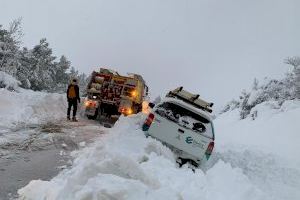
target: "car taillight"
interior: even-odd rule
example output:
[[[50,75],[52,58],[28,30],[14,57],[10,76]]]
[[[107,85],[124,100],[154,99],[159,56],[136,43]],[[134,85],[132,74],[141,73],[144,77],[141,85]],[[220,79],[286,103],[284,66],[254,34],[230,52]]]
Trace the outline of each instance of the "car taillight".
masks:
[[[145,131],[149,130],[150,127],[154,119],[154,114],[152,113],[150,113],[144,123],[143,127],[143,131]]]
[[[205,153],[206,157],[207,161],[211,155],[214,148],[214,142],[210,142],[207,149]]]

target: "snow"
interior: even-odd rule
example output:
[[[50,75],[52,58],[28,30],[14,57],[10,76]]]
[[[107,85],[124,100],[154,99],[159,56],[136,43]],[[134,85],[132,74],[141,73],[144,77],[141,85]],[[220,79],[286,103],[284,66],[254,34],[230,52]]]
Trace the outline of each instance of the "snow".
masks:
[[[18,130],[24,127],[29,127],[33,125],[47,123],[55,121],[60,120],[66,116],[66,107],[67,101],[65,95],[57,94],[53,94],[41,92],[35,92],[30,90],[26,90],[19,88],[17,92],[13,92],[3,88],[0,88],[0,144],[7,143],[7,142],[17,140],[15,139],[23,140],[28,137],[30,131],[24,132],[26,131],[13,131]]]
[[[19,85],[21,85],[21,83],[13,77],[10,75],[4,72],[0,71],[0,88],[3,87],[7,89],[13,90],[17,90],[19,89]]]
[[[273,102],[265,102],[253,108],[258,114],[254,121],[250,116],[244,120],[239,120],[239,113],[237,109],[220,115],[215,121],[216,136],[214,152],[210,160],[194,172],[186,166],[178,168],[175,161],[175,155],[166,147],[159,142],[151,138],[146,138],[141,130],[141,126],[146,116],[142,114],[135,115],[128,117],[121,117],[114,127],[110,129],[92,145],[73,153],[75,159],[71,168],[64,169],[60,174],[49,181],[39,180],[33,180],[26,186],[18,191],[21,199],[55,199],[59,200],[78,199],[130,199],[134,200],[147,199],[183,199],[191,200],[195,199],[234,200],[278,200],[283,199],[296,200],[300,199],[300,166],[299,149],[300,137],[299,133],[300,125],[297,121],[300,117],[300,101],[285,101],[280,109],[274,109]]]
[[[67,102],[65,95],[58,94],[52,93],[36,92],[29,90],[20,89],[20,92],[12,92],[5,89],[0,89],[0,127],[10,127],[15,126],[19,124],[36,124],[40,123],[44,121],[49,121],[65,117],[66,106]]]
[[[252,90],[249,97],[248,102],[249,105],[251,105],[255,103],[255,100],[256,102],[258,98],[261,94],[262,92],[263,94],[263,90],[261,89],[257,89],[259,90]]]
[[[239,145],[255,147],[267,153],[271,152],[283,157],[287,158],[291,161],[300,163],[299,151],[300,137],[299,133],[300,127],[299,118],[300,120],[300,101],[286,101],[279,109],[277,102],[271,101],[260,104],[253,108],[252,111],[256,111],[258,116],[254,121],[250,116],[244,120],[237,120],[238,116],[238,111],[224,113],[216,119],[215,123],[216,125],[216,143],[229,146],[239,144]]]

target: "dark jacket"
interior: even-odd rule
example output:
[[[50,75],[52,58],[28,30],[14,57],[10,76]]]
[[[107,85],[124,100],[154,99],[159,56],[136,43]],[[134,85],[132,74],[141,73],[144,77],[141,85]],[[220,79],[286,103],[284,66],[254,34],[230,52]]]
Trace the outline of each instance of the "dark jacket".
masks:
[[[79,89],[78,85],[74,85],[70,84],[68,87],[67,91],[67,95],[68,101],[71,100],[68,96],[70,87],[73,86],[74,86],[76,97],[73,99],[77,99],[80,103],[80,98]]]

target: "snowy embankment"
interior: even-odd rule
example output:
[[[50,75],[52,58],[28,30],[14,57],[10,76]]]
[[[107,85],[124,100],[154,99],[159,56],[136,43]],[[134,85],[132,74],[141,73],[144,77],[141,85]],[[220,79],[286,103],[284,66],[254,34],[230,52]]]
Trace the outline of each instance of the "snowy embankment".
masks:
[[[9,75],[0,71],[0,144],[4,142],[8,142],[6,136],[12,139],[12,135],[18,136],[20,134],[13,134],[11,130],[19,129],[22,127],[26,128],[28,126],[55,121],[65,117],[66,107],[66,100],[65,95],[57,94],[53,94],[42,92],[36,92],[19,88],[19,82]]]
[[[26,125],[42,123],[43,122],[56,120],[66,116],[66,104],[65,95],[57,94],[52,94],[41,92],[36,92],[29,90],[19,89],[19,92],[14,92],[3,89],[0,88],[0,127],[14,127],[20,125]]]
[[[257,107],[258,118],[253,121],[249,119],[238,121],[238,114],[233,111],[222,115],[215,121],[216,131],[216,148],[212,159],[194,172],[185,166],[181,168],[177,167],[173,153],[159,142],[150,138],[146,138],[140,128],[145,116],[137,115],[130,117],[122,117],[112,129],[98,141],[91,146],[73,154],[75,158],[72,168],[63,171],[50,181],[35,180],[30,182],[27,186],[19,190],[20,197],[26,199],[137,199],[184,199],[188,200],[197,199],[231,200],[274,199],[290,199],[295,200],[300,198],[300,168],[295,156],[298,151],[300,125],[294,120],[300,118],[300,104],[296,101],[286,103],[281,110],[274,110],[265,105],[261,105]]]
[[[265,102],[258,105],[251,110],[251,113],[255,113],[255,117],[250,116],[243,120],[239,120],[239,114],[237,109],[223,114],[214,121],[217,127],[217,134],[216,141],[218,145],[218,150],[223,151],[229,149],[238,147],[242,150],[250,148],[255,148],[265,153],[272,153],[294,163],[300,167],[300,155],[299,157],[300,149],[300,125],[299,121],[300,117],[300,101],[290,100],[285,102],[280,106],[278,106],[278,102],[272,101]]]

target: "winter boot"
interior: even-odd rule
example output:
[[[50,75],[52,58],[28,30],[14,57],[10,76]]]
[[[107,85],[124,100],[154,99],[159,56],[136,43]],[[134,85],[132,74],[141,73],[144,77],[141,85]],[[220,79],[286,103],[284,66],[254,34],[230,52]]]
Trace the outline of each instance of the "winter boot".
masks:
[[[75,116],[74,118],[73,116],[72,121],[77,122],[78,122],[78,121]]]
[[[67,117],[67,120],[71,120],[69,114]]]

